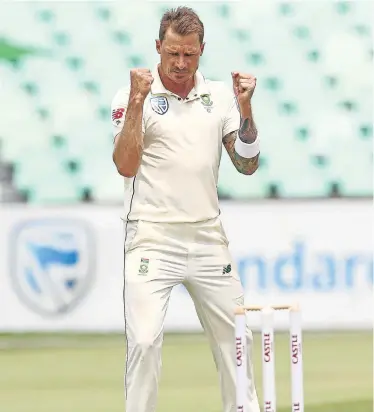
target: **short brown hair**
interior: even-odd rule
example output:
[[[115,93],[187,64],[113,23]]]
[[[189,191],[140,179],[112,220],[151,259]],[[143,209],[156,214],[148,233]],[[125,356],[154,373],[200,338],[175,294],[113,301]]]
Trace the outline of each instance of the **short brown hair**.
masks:
[[[204,26],[200,19],[194,10],[190,8],[186,7],[179,7],[175,9],[170,9],[166,11],[162,17],[160,24],[159,35],[159,40],[164,40],[165,34],[168,28],[171,27],[177,34],[182,35],[187,35],[193,33],[197,33],[201,44],[203,43],[204,35]]]

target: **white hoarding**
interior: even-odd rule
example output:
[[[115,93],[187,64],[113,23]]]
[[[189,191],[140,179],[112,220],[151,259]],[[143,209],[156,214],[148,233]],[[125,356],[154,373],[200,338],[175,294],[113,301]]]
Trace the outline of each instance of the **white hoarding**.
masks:
[[[246,304],[300,302],[303,316],[303,327],[307,329],[364,329],[372,327],[373,301],[372,206],[370,201],[323,201],[317,202],[270,202],[247,204],[221,203],[222,219],[230,244],[230,249],[244,286]],[[120,331],[124,329],[122,296],[123,284],[123,227],[120,219],[121,209],[92,206],[68,208],[41,208],[14,206],[1,209],[0,257],[0,331],[52,331],[59,330]],[[175,331],[201,330],[191,299],[182,286],[173,290],[166,321],[166,330]],[[248,317],[253,328],[259,327],[259,316],[253,315]],[[286,314],[279,317],[279,328],[286,325]]]

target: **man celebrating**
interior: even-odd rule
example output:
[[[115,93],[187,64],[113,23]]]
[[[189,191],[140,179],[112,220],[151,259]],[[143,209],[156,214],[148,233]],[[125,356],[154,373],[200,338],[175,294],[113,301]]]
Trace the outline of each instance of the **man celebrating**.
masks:
[[[199,319],[208,338],[219,375],[224,412],[235,412],[235,396],[236,390],[234,309],[237,304],[243,303],[243,290],[228,249],[228,242],[220,220],[217,190],[218,172],[223,144],[238,172],[249,175],[257,171],[259,155],[259,144],[251,108],[251,100],[257,81],[252,75],[232,71],[233,93],[222,82],[208,81],[198,70],[199,60],[204,50],[204,26],[194,11],[184,6],[167,11],[162,17],[156,48],[161,60],[152,72],[147,69],[133,69],[130,73],[130,86],[119,90],[112,102],[112,121],[115,139],[113,159],[119,173],[125,177],[125,188],[129,195],[124,216],[125,231],[124,296],[127,355],[125,379],[127,412],[155,412],[160,371],[164,321],[172,288],[179,284],[184,284],[194,302]],[[248,367],[248,379],[247,412],[260,412],[254,381],[251,358]],[[252,334],[248,328],[248,345],[252,346]]]

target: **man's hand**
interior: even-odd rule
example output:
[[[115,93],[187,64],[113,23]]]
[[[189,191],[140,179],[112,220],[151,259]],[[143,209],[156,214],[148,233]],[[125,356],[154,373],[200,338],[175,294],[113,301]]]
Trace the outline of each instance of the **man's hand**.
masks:
[[[121,132],[116,136],[115,141],[113,155],[113,160],[120,175],[130,178],[135,176],[139,168],[142,157],[144,145],[144,135],[142,130],[143,112],[144,101],[150,91],[153,78],[149,69],[132,69],[130,72],[130,80],[131,84],[129,98],[126,110],[125,120]]]
[[[249,104],[254,92],[256,85],[256,79],[253,75],[249,74],[242,73],[236,72],[232,72],[233,87],[234,93],[237,99],[240,109],[248,107],[248,103]]]
[[[232,161],[236,168],[240,173],[248,175],[252,174],[257,170],[259,163],[259,150],[255,143],[257,139],[257,130],[253,119],[251,101],[256,85],[256,78],[249,74],[245,74],[236,72],[232,72],[233,86],[234,93],[240,110],[240,123],[239,130],[230,133],[223,138],[223,143]]]
[[[144,100],[149,93],[151,89],[151,85],[154,79],[153,78],[150,69],[131,69],[130,72],[130,79],[131,83],[130,94],[130,98],[132,97],[136,99]]]

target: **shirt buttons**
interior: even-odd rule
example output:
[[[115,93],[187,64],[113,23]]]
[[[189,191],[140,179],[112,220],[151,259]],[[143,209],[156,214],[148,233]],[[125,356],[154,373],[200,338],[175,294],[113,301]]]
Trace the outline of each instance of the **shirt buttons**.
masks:
[[[181,99],[179,96],[178,98],[179,102]]]
[[[187,98],[186,96],[186,100],[189,100],[188,96]]]

